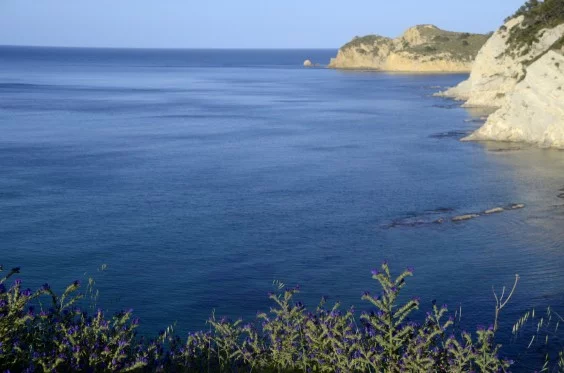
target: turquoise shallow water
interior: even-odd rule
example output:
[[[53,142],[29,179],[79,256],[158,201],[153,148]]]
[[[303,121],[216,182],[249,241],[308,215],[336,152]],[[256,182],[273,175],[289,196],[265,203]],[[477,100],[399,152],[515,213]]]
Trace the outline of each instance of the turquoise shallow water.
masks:
[[[214,308],[217,314],[252,319],[256,311],[269,306],[266,296],[274,279],[301,285],[305,302],[313,307],[323,294],[347,304],[361,304],[360,293],[374,287],[369,271],[386,258],[396,270],[414,265],[416,274],[406,291],[429,305],[432,299],[465,309],[464,322],[468,327],[492,321],[493,308],[492,286],[510,285],[516,272],[522,279],[514,299],[503,316],[508,325],[530,306],[564,308],[564,200],[557,197],[564,185],[564,152],[501,144],[459,143],[458,138],[480,125],[482,113],[466,111],[453,102],[432,96],[433,92],[467,78],[463,75],[419,75],[352,72],[300,68],[305,58],[326,62],[336,51],[180,51],[5,48],[0,48],[0,261],[7,266],[23,266],[23,278],[30,286],[49,281],[58,286],[93,273],[102,295],[100,303],[111,310],[131,306],[141,318],[146,332],[158,330],[177,320],[178,333],[205,327],[205,320]],[[456,224],[449,223],[448,217],[523,202],[528,208]],[[427,224],[442,217],[448,220],[445,224]],[[96,271],[102,263],[109,266],[102,274]]]

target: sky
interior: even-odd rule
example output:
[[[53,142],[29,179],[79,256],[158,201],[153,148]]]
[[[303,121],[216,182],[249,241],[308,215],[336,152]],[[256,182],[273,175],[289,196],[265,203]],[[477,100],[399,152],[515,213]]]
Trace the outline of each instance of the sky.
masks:
[[[0,45],[74,46],[79,47],[183,48],[337,48],[357,35],[376,34],[395,37],[411,26],[418,24],[434,24],[445,30],[486,33],[495,29],[526,0],[287,0],[57,0],[0,0]]]

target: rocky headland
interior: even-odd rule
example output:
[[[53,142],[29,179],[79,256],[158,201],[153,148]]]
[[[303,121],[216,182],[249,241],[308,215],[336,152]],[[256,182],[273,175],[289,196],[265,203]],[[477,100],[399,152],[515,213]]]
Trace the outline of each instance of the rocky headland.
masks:
[[[424,72],[428,73],[441,72],[470,72],[476,56],[481,48],[488,39],[488,35],[452,32],[443,30],[433,25],[419,25],[409,29],[401,36],[395,39],[376,35],[371,35],[355,38],[340,49],[337,56],[331,60],[329,67],[339,69],[364,69],[399,72]]]
[[[531,143],[543,147],[564,148],[564,0],[547,0],[543,2],[530,2],[525,5],[498,30],[491,37],[479,52],[468,80],[438,95],[465,101],[464,106],[469,107],[484,106],[498,109],[487,120],[483,126],[462,140],[488,140]]]

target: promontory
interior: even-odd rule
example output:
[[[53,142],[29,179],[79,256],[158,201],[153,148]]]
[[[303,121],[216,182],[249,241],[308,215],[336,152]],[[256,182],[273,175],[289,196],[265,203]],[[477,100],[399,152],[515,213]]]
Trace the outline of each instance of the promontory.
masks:
[[[465,101],[465,107],[487,106],[497,108],[482,127],[463,140],[489,140],[530,143],[543,147],[564,148],[564,0],[547,0],[543,2],[529,1],[512,16],[493,35],[479,52],[469,79],[438,95]]]
[[[419,25],[408,29],[402,36],[394,39],[377,35],[358,37],[341,47],[336,58],[331,59],[329,67],[339,69],[364,69],[403,72],[425,72],[429,73],[450,72],[470,72],[477,54],[487,40],[489,35],[453,32],[443,30],[433,25]]]

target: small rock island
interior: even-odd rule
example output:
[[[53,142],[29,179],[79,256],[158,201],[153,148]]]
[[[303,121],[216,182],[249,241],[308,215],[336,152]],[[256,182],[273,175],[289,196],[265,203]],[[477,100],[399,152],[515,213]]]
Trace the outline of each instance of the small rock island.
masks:
[[[340,48],[337,56],[331,60],[329,67],[337,69],[365,69],[386,71],[439,73],[440,72],[470,72],[477,54],[490,35],[453,32],[443,30],[433,25],[419,25],[408,29],[402,36],[394,39],[377,35],[371,35],[355,38]]]

